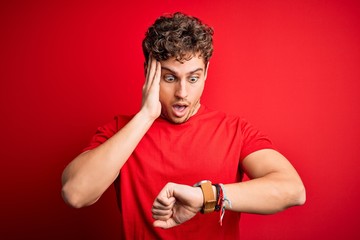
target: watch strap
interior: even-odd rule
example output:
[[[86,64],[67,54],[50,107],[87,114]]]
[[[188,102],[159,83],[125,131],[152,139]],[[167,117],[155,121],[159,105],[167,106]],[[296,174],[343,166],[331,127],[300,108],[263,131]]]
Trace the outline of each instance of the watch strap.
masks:
[[[194,185],[194,186],[198,186],[201,188],[203,195],[203,208],[201,209],[201,213],[210,213],[214,211],[215,210],[216,202],[216,198],[215,198],[211,182],[207,180],[204,180]]]

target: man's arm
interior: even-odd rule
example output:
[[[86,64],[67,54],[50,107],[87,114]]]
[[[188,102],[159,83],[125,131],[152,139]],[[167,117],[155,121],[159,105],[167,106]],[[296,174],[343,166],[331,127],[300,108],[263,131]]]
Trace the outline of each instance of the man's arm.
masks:
[[[263,149],[250,154],[243,161],[243,168],[251,180],[243,182],[228,184],[224,185],[225,190],[227,197],[232,203],[231,209],[226,201],[226,209],[234,211],[261,214],[272,214],[283,210],[289,207],[304,204],[306,198],[304,185],[296,171],[287,159],[277,151],[269,149]],[[154,226],[158,227],[167,228],[176,226],[184,222],[178,220],[188,220],[196,215],[191,211],[180,211],[175,208],[195,209],[200,210],[199,206],[203,205],[203,199],[202,192],[198,187],[194,187],[171,183],[164,187],[155,200],[152,208],[153,218],[155,219]],[[171,201],[163,200],[165,199],[171,199]],[[215,195],[215,187],[213,189]]]
[[[243,168],[244,170],[251,180],[239,183],[229,184],[225,185],[226,192],[228,197],[232,203],[232,211],[262,214],[269,214],[278,212],[292,206],[301,205],[305,203],[306,196],[304,186],[297,172],[286,158],[277,151],[269,149],[263,149],[250,154],[243,160]]]
[[[65,201],[70,205],[77,208],[90,205],[97,201],[106,189],[111,185],[118,175],[120,170],[145,134],[153,123],[155,119],[159,117],[161,110],[161,105],[159,99],[160,78],[161,68],[160,63],[150,57],[147,69],[146,80],[143,89],[143,101],[141,110],[137,113],[131,121],[113,136],[101,145],[94,149],[83,153],[78,156],[64,169],[62,177],[62,194]]]

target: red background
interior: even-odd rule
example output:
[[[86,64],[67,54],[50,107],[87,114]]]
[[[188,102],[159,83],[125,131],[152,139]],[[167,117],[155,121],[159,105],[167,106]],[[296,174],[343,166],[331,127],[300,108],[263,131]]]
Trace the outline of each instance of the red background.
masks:
[[[162,13],[180,11],[195,15],[214,27],[215,52],[211,62],[207,84],[202,102],[210,107],[242,115],[268,134],[298,170],[307,188],[307,204],[272,216],[242,215],[241,226],[243,239],[359,239],[359,179],[357,175],[360,169],[359,161],[360,113],[359,103],[360,77],[359,25],[360,5],[358,1],[311,0],[303,1],[204,1],[164,0],[142,1],[134,0],[123,3],[116,1],[81,2],[47,1],[2,1],[0,7],[0,22],[1,134],[1,205],[0,239],[118,239],[118,215],[112,187],[98,203],[90,207],[77,210],[64,205],[60,195],[62,170],[88,142],[96,127],[109,121],[117,113],[135,113],[140,107],[143,76],[143,58],[140,44],[147,27]]]

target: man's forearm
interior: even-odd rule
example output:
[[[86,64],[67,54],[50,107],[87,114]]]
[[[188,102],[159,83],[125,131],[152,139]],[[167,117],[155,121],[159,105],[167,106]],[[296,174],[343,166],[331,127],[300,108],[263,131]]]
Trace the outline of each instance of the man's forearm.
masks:
[[[302,183],[295,178],[291,179],[287,178],[279,173],[272,173],[264,177],[243,182],[230,184],[225,185],[225,190],[228,198],[232,204],[232,208],[230,209],[227,203],[226,208],[233,211],[250,213],[261,214],[272,214],[283,210],[291,206],[302,205],[305,201],[305,190]]]

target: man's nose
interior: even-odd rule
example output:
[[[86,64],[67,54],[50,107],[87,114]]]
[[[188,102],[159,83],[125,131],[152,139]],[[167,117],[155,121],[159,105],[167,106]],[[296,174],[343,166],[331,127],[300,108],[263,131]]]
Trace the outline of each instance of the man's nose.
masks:
[[[182,99],[186,99],[187,95],[188,97],[187,84],[185,80],[182,80],[178,82],[176,87],[175,96]]]

